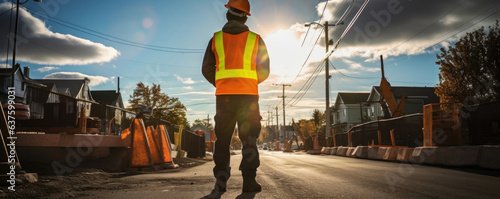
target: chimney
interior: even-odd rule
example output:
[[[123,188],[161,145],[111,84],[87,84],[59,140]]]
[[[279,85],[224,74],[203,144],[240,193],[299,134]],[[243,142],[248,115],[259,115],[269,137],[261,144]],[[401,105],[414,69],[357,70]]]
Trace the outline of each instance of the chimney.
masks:
[[[120,77],[118,77],[117,88],[117,93],[120,93]]]
[[[28,67],[24,67],[24,71],[23,72],[25,77],[29,78],[30,76],[30,68]]]

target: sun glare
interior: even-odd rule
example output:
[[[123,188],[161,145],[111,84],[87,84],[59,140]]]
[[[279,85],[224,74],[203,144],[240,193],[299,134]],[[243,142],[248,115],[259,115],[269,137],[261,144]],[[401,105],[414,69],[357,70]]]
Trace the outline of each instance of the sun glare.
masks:
[[[301,47],[302,40],[304,35],[290,28],[286,30],[280,29],[269,34],[264,39],[267,46],[271,62],[271,75],[274,75],[278,82],[289,83],[293,81],[296,77],[300,77],[299,72],[302,74],[306,73],[309,69],[305,67],[301,70],[303,64],[307,57],[311,48],[305,46]],[[315,49],[308,62],[321,59],[322,53],[317,53],[318,49]]]

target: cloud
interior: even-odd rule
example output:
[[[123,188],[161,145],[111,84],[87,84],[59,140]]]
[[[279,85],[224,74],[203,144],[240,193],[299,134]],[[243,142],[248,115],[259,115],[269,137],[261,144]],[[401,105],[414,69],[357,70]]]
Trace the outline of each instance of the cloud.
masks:
[[[476,29],[480,26],[492,25],[495,18],[499,13],[488,18],[485,17],[497,11],[500,4],[494,0],[464,1],[451,0],[435,1],[428,0],[416,1],[384,0],[369,1],[369,3],[330,58],[331,59],[338,59],[347,64],[348,68],[333,70],[333,73],[338,72],[345,74],[358,74],[362,72],[378,72],[380,68],[369,68],[353,61],[353,59],[370,61],[379,60],[380,55],[389,56],[412,55],[427,53],[434,53],[442,47],[446,47],[458,40],[460,36],[465,34],[464,30],[469,31]],[[308,30],[303,22],[294,24],[287,29],[280,29],[263,36],[266,43],[271,61],[271,76],[263,83],[264,89],[274,89],[272,83],[289,83],[300,84],[309,78],[314,71],[321,66],[325,53],[324,33],[322,27],[313,25]],[[331,25],[337,22],[349,5],[351,1],[335,0],[329,0],[322,20],[317,22],[323,24],[326,19]],[[329,38],[336,42],[359,9],[363,1],[354,1],[352,9],[343,20],[344,24],[329,28]],[[319,17],[322,13],[327,2],[321,2],[315,8]],[[330,51],[335,46],[330,46]],[[421,11],[426,10],[424,15]]]
[[[36,69],[38,71],[42,73],[47,72],[58,69],[61,69],[58,67],[51,66],[48,66],[44,67]]]
[[[193,87],[189,86],[185,86],[184,88],[183,86],[183,89],[188,90],[193,90]]]
[[[176,74],[173,75],[177,78],[178,82],[179,81],[183,84],[195,84],[196,82],[191,79],[193,78],[183,78]]]
[[[118,57],[120,54],[116,49],[85,39],[76,37],[72,35],[52,32],[43,21],[35,17],[24,9],[20,9],[19,18],[18,46],[16,60],[38,64],[55,65],[83,65],[95,63],[101,63],[108,62]],[[10,14],[4,14],[0,16],[0,27],[9,27],[10,19]],[[13,37],[7,28],[0,28],[0,34],[5,38],[11,37],[11,47],[13,42]],[[0,3],[0,12],[4,12],[12,8],[10,3]],[[0,39],[0,46],[7,46],[8,39]],[[6,54],[6,48],[0,48],[0,54]]]
[[[100,76],[92,76],[84,74],[77,72],[56,72],[58,73],[53,73],[45,76],[43,79],[81,79],[88,78],[90,81],[89,86],[96,86],[107,82],[114,79],[114,77],[109,77],[111,78]]]
[[[386,0],[370,1],[370,2],[341,42],[337,51],[332,55],[339,57],[351,57],[356,56],[377,59],[379,55],[389,56],[412,55],[435,52],[436,48],[429,48],[444,43],[456,41],[461,36],[482,26],[493,25],[495,20],[500,14],[496,13],[499,5],[498,1],[494,0],[465,1],[451,0],[434,1],[430,0],[414,1]],[[330,23],[335,23],[342,12],[346,9],[347,5],[340,4],[336,1],[329,1],[326,11],[325,17],[331,16]],[[330,38],[338,39],[361,6],[359,1],[344,21],[344,25],[337,26],[330,29]],[[318,7],[318,14],[322,7],[320,3]],[[320,42],[323,46],[325,42]],[[421,11],[425,10],[425,14]]]
[[[381,70],[381,69],[377,67],[375,68],[369,68],[362,66],[362,64],[346,59],[342,59],[343,62],[349,65],[349,69],[351,69],[352,73],[367,72],[376,72]],[[351,73],[348,71],[346,71],[346,73]]]

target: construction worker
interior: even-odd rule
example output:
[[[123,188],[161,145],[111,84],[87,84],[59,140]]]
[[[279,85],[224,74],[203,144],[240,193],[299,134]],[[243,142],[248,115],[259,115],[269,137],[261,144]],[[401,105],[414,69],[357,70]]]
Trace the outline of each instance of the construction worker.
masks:
[[[202,72],[207,81],[216,87],[216,114],[214,118],[215,122],[215,134],[217,138],[213,157],[215,164],[213,171],[217,182],[212,193],[222,193],[226,191],[227,182],[230,176],[230,144],[236,123],[238,126],[238,134],[242,144],[242,160],[239,167],[243,177],[243,192],[256,192],[261,191],[261,187],[255,180],[257,168],[260,164],[259,155],[256,142],[261,130],[259,103],[258,84],[264,81],[269,75],[269,60],[266,46],[259,35],[249,30],[245,23],[250,15],[250,5],[248,0],[230,0],[225,6],[228,10],[225,17],[228,21],[220,31],[216,32],[208,44],[202,66]]]

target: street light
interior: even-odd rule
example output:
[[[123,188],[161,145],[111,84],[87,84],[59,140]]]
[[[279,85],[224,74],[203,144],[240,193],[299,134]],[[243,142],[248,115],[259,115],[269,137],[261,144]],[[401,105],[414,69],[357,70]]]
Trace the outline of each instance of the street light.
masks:
[[[19,2],[19,0],[17,0],[16,15],[15,27],[14,40],[13,52],[12,65],[11,86],[12,87],[14,87],[15,71],[15,59],[16,53],[17,39],[18,27],[19,13],[19,9],[20,5],[22,5],[28,2],[30,0],[26,0],[23,2]],[[42,0],[33,0],[36,2],[42,2]]]
[[[326,121],[325,134],[327,136],[331,134],[330,127],[330,114],[329,105],[330,107],[329,100],[329,80],[331,77],[329,74],[329,59],[327,56],[325,59],[325,85],[326,97],[325,95],[326,101],[326,109],[325,113],[326,117],[325,119]],[[329,45],[333,44],[333,41],[328,40],[328,27],[331,26],[335,26],[344,23],[333,24],[329,24],[326,20],[324,24],[316,23],[318,22],[313,22],[305,24],[306,27],[309,27],[311,24],[315,24],[321,26],[325,29],[325,37],[326,51],[324,52],[328,53],[329,49]]]

